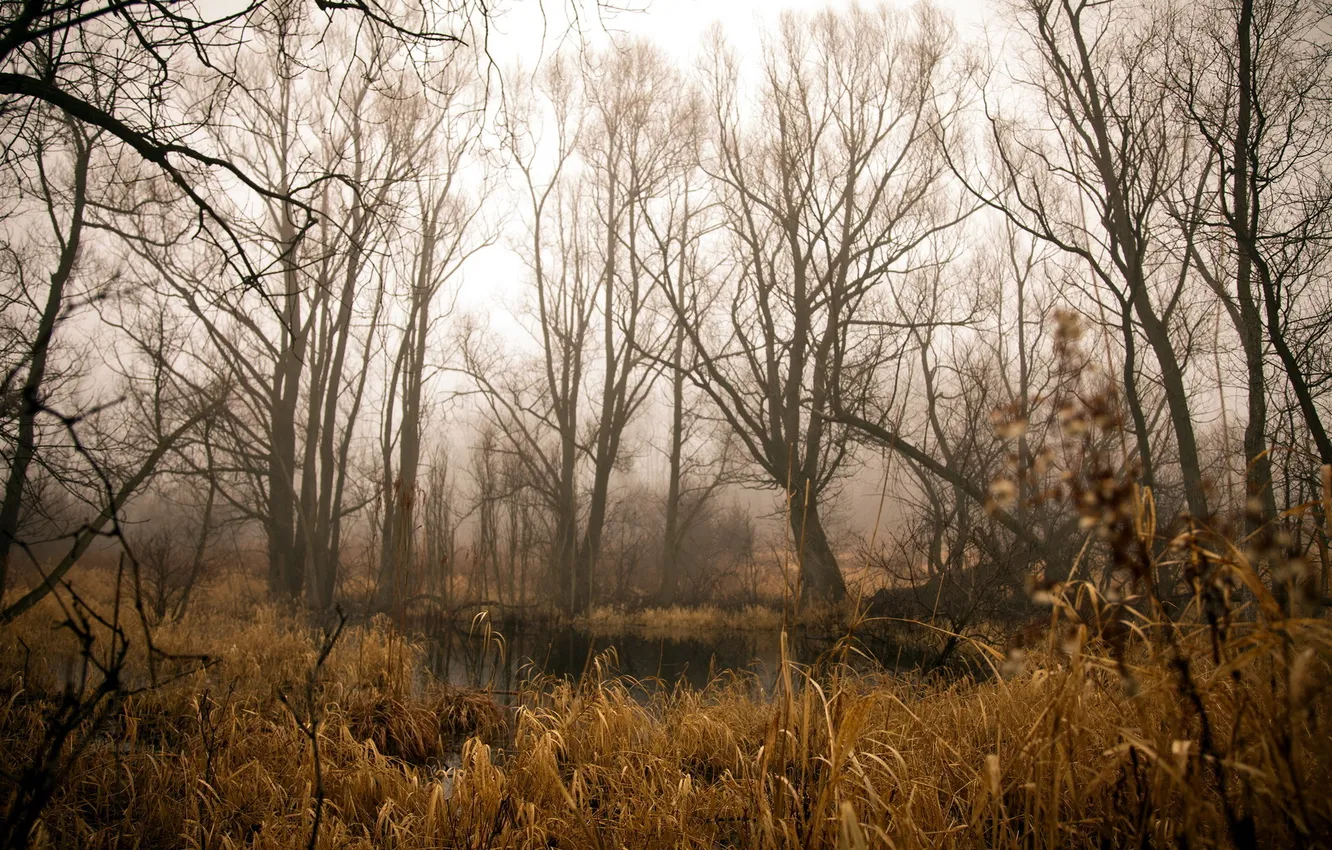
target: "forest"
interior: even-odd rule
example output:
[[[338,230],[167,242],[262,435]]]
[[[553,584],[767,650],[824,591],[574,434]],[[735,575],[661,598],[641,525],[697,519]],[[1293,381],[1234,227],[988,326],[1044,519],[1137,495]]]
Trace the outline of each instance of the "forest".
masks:
[[[591,847],[1318,847],[1332,834],[1332,437],[1332,7],[1324,0],[955,0],[945,3],[614,3],[609,0],[9,0],[0,14],[0,847]]]

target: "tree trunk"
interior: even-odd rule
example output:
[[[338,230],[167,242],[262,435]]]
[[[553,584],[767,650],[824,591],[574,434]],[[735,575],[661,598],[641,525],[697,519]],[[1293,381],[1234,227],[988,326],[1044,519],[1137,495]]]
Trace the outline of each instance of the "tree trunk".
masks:
[[[810,494],[807,500],[803,490],[798,487],[792,501],[789,519],[799,566],[800,598],[802,603],[812,602],[833,604],[842,602],[846,596],[846,587],[835,555],[827,539],[820,514],[817,496]]]
[[[575,576],[577,553],[577,509],[574,478],[576,473],[576,447],[573,433],[566,433],[562,436],[561,459],[561,472],[556,510],[556,525],[552,563],[554,592],[558,607],[567,613],[574,613],[577,609],[577,594]]]
[[[598,458],[599,464],[595,472],[587,522],[575,564],[573,605],[576,613],[584,612],[591,605],[593,577],[599,557],[602,534],[604,528],[609,496],[609,482],[614,460],[613,454],[608,458]]]
[[[682,360],[684,341],[684,329],[677,319],[673,356],[674,370],[672,374],[672,414],[669,459],[669,478],[665,517],[660,583],[657,599],[659,605],[668,606],[674,604],[678,593],[680,532],[679,525],[681,494],[681,475],[683,432],[683,396],[684,374]]]
[[[296,387],[300,372],[300,360],[290,345],[280,356],[276,365],[271,403],[270,441],[268,463],[270,591],[294,597],[299,596],[303,584],[302,565],[295,560],[294,546],[296,534],[295,497],[296,438],[295,433]],[[284,317],[288,327],[299,327],[299,308],[290,308]],[[292,293],[288,296],[293,302],[298,294]]]
[[[1242,0],[1238,29],[1238,68],[1239,100],[1233,152],[1233,215],[1238,245],[1236,274],[1237,294],[1240,322],[1239,333],[1245,356],[1247,381],[1248,419],[1244,434],[1244,450],[1246,465],[1246,531],[1251,533],[1266,526],[1276,518],[1275,494],[1272,489],[1272,470],[1265,437],[1267,414],[1262,323],[1253,292],[1253,219],[1252,186],[1249,179],[1249,152],[1252,116],[1252,55],[1251,50],[1252,0]]]
[[[1210,515],[1182,367],[1171,340],[1167,324],[1153,307],[1146,279],[1147,246],[1142,220],[1147,210],[1132,207],[1134,195],[1131,180],[1136,179],[1136,171],[1145,166],[1141,161],[1126,165],[1121,159],[1123,153],[1111,139],[1112,105],[1108,106],[1097,81],[1096,64],[1083,32],[1080,16],[1067,5],[1063,6],[1077,50],[1077,69],[1058,63],[1064,83],[1080,90],[1079,96],[1085,103],[1083,114],[1070,116],[1086,124],[1089,131],[1087,151],[1094,163],[1104,199],[1101,214],[1112,243],[1112,251],[1128,292],[1128,299],[1140,321],[1149,345],[1157,359],[1172,426],[1175,432],[1187,507],[1195,519],[1206,522]]]
[[[76,153],[74,168],[73,204],[68,235],[64,238],[57,265],[50,277],[47,298],[29,355],[28,373],[22,389],[19,404],[17,436],[0,510],[0,600],[7,589],[9,557],[18,534],[23,497],[27,489],[28,471],[36,452],[36,419],[39,412],[48,356],[55,329],[63,309],[65,288],[72,273],[81,242],[86,195],[89,154],[88,148],[74,130],[72,134]]]
[[[320,326],[314,330],[313,344],[308,347],[311,379],[307,391],[307,404],[302,451],[301,478],[296,516],[296,530],[293,547],[292,559],[301,565],[306,577],[305,588],[307,602],[317,598],[319,581],[319,548],[316,543],[321,523],[316,511],[316,496],[319,483],[317,455],[323,425],[320,416],[320,408],[329,378],[329,334],[327,306],[321,296],[310,305],[312,326],[316,309],[321,314]]]
[[[1161,371],[1161,379],[1173,428],[1175,433],[1186,501],[1190,514],[1198,521],[1206,522],[1210,514],[1191,414],[1188,403],[1188,395],[1181,367],[1165,326],[1149,303],[1144,284],[1139,280],[1134,296],[1136,307]]]
[[[1125,347],[1125,358],[1123,374],[1125,398],[1133,424],[1135,440],[1141,467],[1140,473],[1142,484],[1155,490],[1155,471],[1148,422],[1143,408],[1141,396],[1138,388],[1137,367],[1137,352],[1135,334],[1132,324],[1132,314],[1128,303],[1123,303],[1121,311],[1121,330]]]

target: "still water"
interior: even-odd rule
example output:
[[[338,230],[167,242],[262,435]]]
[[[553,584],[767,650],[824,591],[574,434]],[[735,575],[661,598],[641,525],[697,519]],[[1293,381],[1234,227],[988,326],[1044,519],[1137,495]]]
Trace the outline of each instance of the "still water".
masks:
[[[493,690],[499,697],[511,696],[526,683],[541,675],[576,680],[601,670],[639,683],[635,690],[645,696],[655,690],[681,685],[701,689],[720,677],[739,677],[768,691],[780,673],[781,631],[737,631],[701,636],[690,635],[594,634],[571,627],[539,627],[510,624],[500,633],[437,626],[426,633],[427,659],[431,674],[456,686]],[[865,634],[858,639],[852,660],[859,668],[892,673],[916,668],[926,659],[887,639]],[[834,645],[834,638],[797,631],[787,636],[788,658],[802,664],[811,664]]]

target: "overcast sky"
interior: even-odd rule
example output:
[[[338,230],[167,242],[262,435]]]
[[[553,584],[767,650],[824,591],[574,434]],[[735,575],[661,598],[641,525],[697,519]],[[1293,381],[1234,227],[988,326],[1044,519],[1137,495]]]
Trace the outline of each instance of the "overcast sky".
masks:
[[[632,6],[636,11],[598,13],[595,0],[566,3],[559,0],[515,0],[496,22],[491,45],[497,55],[517,50],[528,62],[541,51],[543,24],[540,8],[545,10],[546,52],[555,46],[559,38],[568,31],[570,9],[578,13],[582,32],[593,42],[614,33],[643,35],[683,60],[692,57],[704,33],[714,22],[720,23],[732,44],[743,52],[756,45],[756,35],[787,10],[813,11],[825,8],[846,8],[853,4],[844,0],[675,0],[618,0],[619,7]],[[981,22],[989,4],[988,0],[934,0],[933,5],[952,14],[962,36]],[[888,3],[907,9],[913,4],[901,1]],[[872,1],[861,6],[878,6]]]
[[[603,0],[600,8],[596,0],[511,0],[499,6],[489,33],[489,52],[494,63],[507,72],[518,66],[530,71],[541,59],[557,51],[563,43],[581,38],[591,45],[603,46],[615,39],[638,36],[647,39],[673,56],[685,68],[691,67],[702,46],[705,34],[714,23],[720,24],[729,44],[745,62],[757,61],[760,33],[772,29],[784,11],[813,12],[827,8],[842,9],[855,5],[849,0]],[[513,307],[512,297],[519,294],[526,270],[504,240],[478,254],[465,266],[459,308],[487,316],[495,330],[512,329],[511,318],[503,314]],[[933,0],[932,5],[952,15],[960,41],[970,41],[979,36],[987,15],[1000,0]],[[899,7],[907,15],[915,2],[888,0],[887,5]],[[872,0],[858,4],[871,9],[881,4]]]

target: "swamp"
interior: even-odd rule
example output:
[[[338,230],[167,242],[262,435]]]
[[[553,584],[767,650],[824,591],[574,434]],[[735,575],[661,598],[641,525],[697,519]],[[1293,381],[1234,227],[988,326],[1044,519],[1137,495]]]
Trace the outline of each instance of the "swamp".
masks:
[[[1313,849],[1332,845],[1332,4],[1324,0],[4,0],[0,24],[0,850],[463,850]]]

